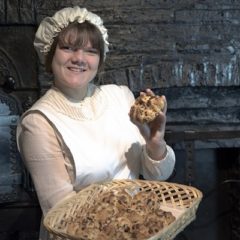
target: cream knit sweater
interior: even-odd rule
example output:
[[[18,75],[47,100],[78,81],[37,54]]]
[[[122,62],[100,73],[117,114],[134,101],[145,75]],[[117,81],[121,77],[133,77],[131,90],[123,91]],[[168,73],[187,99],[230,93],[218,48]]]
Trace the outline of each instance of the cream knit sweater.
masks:
[[[171,147],[167,146],[167,154],[164,160],[158,161],[148,158],[144,147],[145,143],[138,129],[130,120],[128,115],[130,108],[134,101],[133,93],[125,86],[107,85],[98,87],[90,84],[87,97],[81,103],[75,103],[68,99],[60,92],[55,87],[48,90],[46,94],[35,103],[31,109],[24,114],[17,128],[17,139],[18,147],[26,166],[32,177],[38,196],[40,204],[44,214],[59,201],[68,196],[70,196],[82,188],[94,182],[113,179],[131,179],[138,178],[141,173],[146,179],[165,180],[170,176],[173,170],[175,162],[175,156]]]

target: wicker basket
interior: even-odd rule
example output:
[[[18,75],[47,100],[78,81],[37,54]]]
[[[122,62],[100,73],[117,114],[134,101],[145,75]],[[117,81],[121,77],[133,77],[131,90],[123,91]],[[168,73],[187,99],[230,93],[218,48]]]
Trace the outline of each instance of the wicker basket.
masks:
[[[82,239],[75,236],[72,236],[66,233],[67,225],[68,221],[74,221],[74,217],[76,217],[76,212],[83,211],[87,204],[91,204],[92,201],[98,199],[99,195],[104,191],[112,191],[123,187],[129,189],[138,188],[139,191],[154,191],[160,199],[162,208],[163,210],[170,211],[175,216],[176,220],[148,240],[171,240],[191,222],[195,219],[197,209],[202,198],[202,193],[196,188],[180,184],[156,181],[136,180],[113,180],[113,181],[95,184],[90,185],[72,197],[62,202],[50,210],[44,219],[44,224],[51,235],[53,239],[59,239],[57,240],[68,239],[72,240],[75,239]]]

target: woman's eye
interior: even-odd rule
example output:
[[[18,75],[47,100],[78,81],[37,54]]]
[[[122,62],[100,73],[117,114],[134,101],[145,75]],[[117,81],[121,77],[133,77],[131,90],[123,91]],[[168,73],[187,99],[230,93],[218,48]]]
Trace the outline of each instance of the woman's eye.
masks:
[[[74,51],[74,49],[70,46],[63,46],[59,48],[63,50]]]
[[[99,54],[99,51],[97,49],[91,48],[89,49],[85,49],[85,51],[91,54],[95,54],[93,55],[98,54]]]

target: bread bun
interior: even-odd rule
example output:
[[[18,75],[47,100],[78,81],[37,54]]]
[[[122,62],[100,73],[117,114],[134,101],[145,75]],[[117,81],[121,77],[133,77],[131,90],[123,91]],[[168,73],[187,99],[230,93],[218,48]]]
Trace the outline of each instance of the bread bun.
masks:
[[[142,123],[148,123],[154,120],[159,114],[163,109],[165,104],[162,96],[152,95],[141,94],[138,98],[136,98],[135,102],[132,106],[130,110],[130,115],[133,117],[131,118]]]

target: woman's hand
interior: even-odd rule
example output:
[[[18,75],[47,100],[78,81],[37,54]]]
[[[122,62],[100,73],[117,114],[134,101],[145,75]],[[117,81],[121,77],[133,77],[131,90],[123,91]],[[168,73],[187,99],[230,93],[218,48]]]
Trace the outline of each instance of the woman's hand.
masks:
[[[164,139],[166,122],[166,118],[167,104],[165,96],[163,96],[164,104],[165,102],[164,107],[162,111],[160,111],[158,116],[152,121],[148,123],[141,123],[135,119],[133,115],[132,116],[130,112],[130,118],[133,123],[139,128],[139,130],[146,142],[146,149],[149,156],[151,158],[155,160],[160,160],[164,158],[166,154],[166,143]],[[140,94],[154,95],[154,93],[149,89],[147,89],[146,92],[141,92]]]

